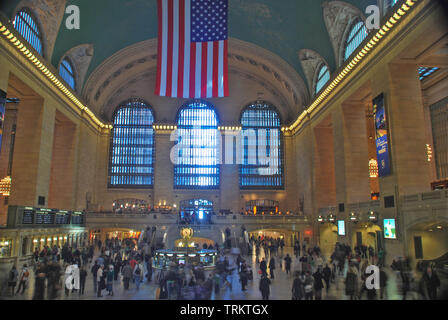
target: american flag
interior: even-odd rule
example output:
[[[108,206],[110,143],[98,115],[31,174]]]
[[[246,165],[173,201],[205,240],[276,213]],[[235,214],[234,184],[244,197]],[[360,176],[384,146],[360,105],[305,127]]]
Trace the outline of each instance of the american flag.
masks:
[[[229,96],[228,81],[228,26],[227,22],[228,8],[228,0],[158,0],[158,57],[157,78],[155,95],[177,98],[201,98],[224,97]]]

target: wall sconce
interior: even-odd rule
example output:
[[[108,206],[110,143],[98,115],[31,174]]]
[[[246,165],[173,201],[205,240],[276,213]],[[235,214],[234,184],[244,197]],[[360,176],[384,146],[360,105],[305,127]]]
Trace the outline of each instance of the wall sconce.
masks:
[[[327,219],[330,223],[335,223],[336,221],[336,216],[332,214],[330,214]]]
[[[378,214],[372,211],[371,210],[368,214],[368,220],[371,222],[376,223],[378,220]]]
[[[318,216],[318,217],[317,221],[321,223],[322,224],[324,224],[325,220],[323,216]]]
[[[356,224],[357,222],[358,224],[358,217],[356,213],[354,212],[353,211],[350,215],[350,221]]]

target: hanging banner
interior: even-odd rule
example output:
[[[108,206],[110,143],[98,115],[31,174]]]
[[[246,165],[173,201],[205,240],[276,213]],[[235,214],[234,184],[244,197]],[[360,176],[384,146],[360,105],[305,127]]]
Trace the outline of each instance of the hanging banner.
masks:
[[[385,107],[384,94],[381,94],[373,100],[374,113],[375,117],[376,137],[376,145],[377,153],[378,169],[379,177],[383,177],[387,176],[391,174],[390,158],[389,143],[388,135],[387,116],[386,108]]]
[[[6,101],[6,92],[0,90],[0,153],[1,151],[2,145],[3,127],[5,111]]]

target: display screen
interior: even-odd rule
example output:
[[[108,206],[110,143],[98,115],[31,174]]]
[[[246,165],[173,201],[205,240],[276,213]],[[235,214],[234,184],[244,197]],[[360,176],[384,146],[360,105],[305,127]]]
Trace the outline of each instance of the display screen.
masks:
[[[50,225],[54,224],[55,215],[53,212],[41,211],[37,211],[36,214],[36,219],[35,223],[38,224]]]
[[[74,225],[82,225],[84,222],[83,218],[84,218],[82,213],[78,212],[74,212],[71,217],[71,223]]]
[[[385,239],[397,239],[396,232],[396,223],[395,219],[384,219],[384,235]]]
[[[60,225],[65,225],[70,223],[70,214],[71,213],[67,212],[60,211],[55,213],[55,224]]]
[[[378,171],[379,177],[383,177],[391,174],[390,157],[389,147],[388,132],[387,119],[384,96],[385,95],[381,94],[373,100],[375,118],[376,138],[377,159],[378,165]]]
[[[35,211],[31,209],[26,209],[23,211],[22,224],[33,224],[34,222],[34,217]]]
[[[339,220],[338,223],[338,235],[340,236],[344,236],[346,235],[345,226],[345,221],[343,220]]]

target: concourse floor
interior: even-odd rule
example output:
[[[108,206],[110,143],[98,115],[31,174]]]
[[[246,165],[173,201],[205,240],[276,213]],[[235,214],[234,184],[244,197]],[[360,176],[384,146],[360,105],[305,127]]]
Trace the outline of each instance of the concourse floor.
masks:
[[[156,292],[157,285],[154,281],[142,283],[139,290],[137,290],[135,284],[131,282],[129,290],[124,289],[122,281],[119,280],[115,281],[113,286],[114,296],[107,296],[107,291],[103,290],[103,297],[97,297],[96,293],[93,289],[93,280],[89,265],[86,285],[85,294],[80,296],[77,292],[71,293],[66,297],[64,290],[60,290],[57,300],[154,300]],[[237,271],[234,272],[232,276],[228,278],[232,283],[232,288],[229,286],[222,288],[218,294],[213,293],[211,299],[214,300],[261,300],[261,294],[258,288],[260,276],[258,274],[258,269],[255,256],[243,257],[251,263],[254,276],[254,281],[249,281],[246,292],[242,292]],[[293,279],[291,275],[286,275],[283,264],[283,270],[279,268],[279,262],[280,258],[276,256],[276,262],[277,268],[275,274],[275,279],[272,280],[270,300],[291,300],[291,291]],[[338,276],[335,282],[331,284],[328,295],[324,287],[322,295],[323,300],[346,300],[344,280],[343,276]],[[33,296],[34,286],[34,273],[30,269],[30,278],[28,287],[23,295],[19,293],[13,296],[3,290],[0,299],[13,300],[31,300]],[[398,300],[402,299],[397,288],[397,276],[391,271],[387,271],[389,275],[387,294],[388,300]],[[289,253],[292,258],[292,274],[297,268],[298,262],[292,254],[292,248],[285,248],[284,254]],[[229,256],[230,264],[234,263],[234,257]],[[154,274],[152,279],[156,279],[156,274]],[[260,259],[265,254],[261,253]],[[414,298],[409,295],[408,299]]]

